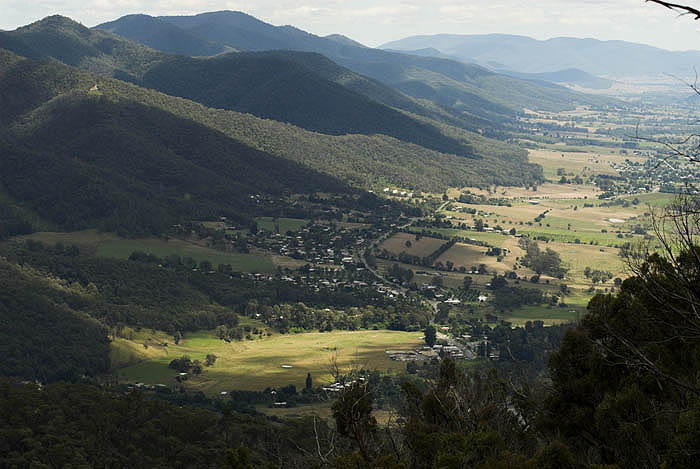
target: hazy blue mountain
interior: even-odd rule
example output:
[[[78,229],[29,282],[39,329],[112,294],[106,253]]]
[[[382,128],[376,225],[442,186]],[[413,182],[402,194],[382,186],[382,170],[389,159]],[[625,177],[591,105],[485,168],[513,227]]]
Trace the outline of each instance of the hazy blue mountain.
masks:
[[[397,50],[386,48],[388,49],[381,49],[390,52],[428,57],[435,57],[454,60],[460,60],[459,58],[453,57],[443,53],[440,51],[432,47],[419,49],[413,50]]]
[[[165,16],[159,18],[211,41],[227,45],[236,44],[235,48],[243,50],[258,51],[280,49],[287,49],[315,51],[319,43],[324,43],[326,48],[339,48],[345,46],[339,42],[311,35],[291,26],[273,26],[242,12],[222,11],[204,13],[193,16]],[[294,47],[288,47],[293,43]]]
[[[573,85],[577,85],[589,89],[595,89],[599,90],[611,88],[614,82],[612,80],[595,76],[579,69],[567,69],[554,72],[532,73],[527,73],[504,70],[499,71],[500,73],[526,80],[532,80],[540,82],[557,83],[563,83]]]
[[[700,65],[700,51],[673,52],[646,45],[620,41],[606,41],[561,37],[542,41],[522,36],[497,34],[479,35],[462,35],[440,34],[425,36],[415,36],[383,44],[381,48],[405,51],[428,48],[433,48],[444,54],[498,69],[507,69],[519,72],[532,73],[555,72],[572,68],[579,69],[591,74],[618,77],[648,76],[664,73],[684,75],[693,74],[693,67]]]
[[[343,35],[337,34],[332,34],[324,37],[325,39],[329,39],[342,44],[351,46],[360,47],[367,47],[362,44]]]

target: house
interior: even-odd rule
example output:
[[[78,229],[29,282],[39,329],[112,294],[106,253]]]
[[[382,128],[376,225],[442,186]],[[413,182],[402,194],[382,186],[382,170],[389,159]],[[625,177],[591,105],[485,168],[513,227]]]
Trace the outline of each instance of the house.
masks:
[[[488,297],[484,295],[479,295],[477,299],[480,303],[486,302],[488,299]]]

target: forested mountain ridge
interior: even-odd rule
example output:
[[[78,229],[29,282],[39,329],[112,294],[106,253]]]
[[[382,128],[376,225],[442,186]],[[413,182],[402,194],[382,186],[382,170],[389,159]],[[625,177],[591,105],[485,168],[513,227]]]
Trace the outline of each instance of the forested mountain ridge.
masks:
[[[80,24],[62,16],[54,15],[12,31],[0,31],[0,48],[12,51],[18,55],[37,60],[54,60],[101,75],[110,76],[133,82],[157,61],[164,59],[166,55],[135,42],[122,40],[112,34],[101,31],[93,31]]]
[[[110,92],[106,84],[104,94],[96,85],[98,77],[55,63],[41,63],[19,58],[8,52],[0,51],[0,102],[5,110],[0,140],[2,150],[0,182],[10,198],[57,226],[67,230],[94,227],[134,234],[158,233],[168,226],[187,220],[228,216],[243,223],[256,209],[251,193],[278,197],[285,192],[305,192],[322,189],[332,193],[353,193],[352,189],[334,178],[322,175],[297,163],[254,149],[202,124],[147,104],[128,94],[136,88],[113,79],[110,83],[117,87]]]
[[[192,16],[158,17],[186,31],[213,42],[230,46],[240,50],[260,51],[278,49],[318,52],[355,72],[368,76],[418,99],[430,101],[460,115],[465,119],[473,119],[472,130],[482,118],[495,123],[507,121],[510,114],[524,108],[557,110],[572,107],[575,103],[588,104],[605,104],[607,100],[563,89],[553,90],[529,82],[495,74],[479,66],[449,60],[390,52],[369,48],[346,41],[338,41],[331,38],[322,38],[290,26],[272,26],[244,13],[232,11],[219,11]],[[109,28],[116,31],[115,27],[121,20],[109,23]],[[138,41],[136,35],[128,36]]]
[[[153,49],[172,54],[192,56],[210,56],[231,51],[231,48],[205,40],[165,21],[143,14],[135,14],[120,18],[120,21],[101,24],[99,29],[111,32],[123,37],[128,37]]]
[[[93,226],[135,233],[158,233],[164,226],[184,220],[227,216],[241,220],[257,209],[248,195],[263,193],[275,198],[286,192],[307,192],[356,193],[346,183],[367,188],[390,182],[407,188],[439,190],[451,185],[539,181],[542,169],[527,162],[525,152],[473,134],[472,139],[478,160],[443,154],[384,136],[330,136],[307,131],[293,126],[230,111],[209,109],[200,104],[116,80],[104,78],[56,63],[27,60],[6,51],[0,51],[0,104],[3,108],[3,128],[0,137],[3,153],[0,182],[8,196],[58,227],[71,230]]]
[[[237,53],[205,60],[201,60],[178,57],[160,63],[147,72],[140,83],[144,86],[170,94],[194,100],[210,107],[229,109],[283,122],[288,122],[300,127],[330,135],[363,134],[367,135],[382,134],[438,151],[469,157],[476,157],[470,147],[442,134],[434,126],[420,122],[401,112],[394,110],[322,77],[306,67],[277,54],[273,55],[256,53]]]
[[[70,65],[125,80],[170,94],[194,100],[211,107],[234,110],[293,124],[311,130],[337,135],[355,133],[388,135],[439,151],[471,157],[475,156],[469,146],[444,135],[433,125],[418,120],[390,106],[397,106],[411,113],[441,117],[447,112],[429,109],[391,89],[339,67],[323,57],[297,53],[228,54],[206,60],[160,53],[102,30],[90,30],[67,18],[54,16],[12,32],[0,33],[0,45],[19,54],[26,50],[34,58],[50,57]],[[462,125],[461,120],[449,115],[447,122]],[[62,45],[49,47],[49,42]]]
[[[296,43],[298,36],[306,37],[307,33],[290,27],[283,28],[283,38],[278,37],[280,29],[262,22],[248,15],[242,14],[227,15],[231,12],[220,13],[235,20],[231,29],[227,23],[220,34],[233,35],[239,33],[235,42],[241,43],[240,50],[263,52],[269,55],[280,56],[304,65],[325,78],[386,105],[414,113],[447,120],[456,125],[465,125],[464,117],[460,115],[422,101],[417,101],[398,91],[366,76],[360,75],[340,66],[328,59],[324,49],[308,48],[289,46]],[[139,23],[147,21],[140,16],[146,16],[152,28],[163,29],[177,28],[181,33],[184,42],[191,34],[198,38],[197,32],[179,26],[179,19],[184,21],[188,18],[168,17],[157,18],[144,15],[130,15],[111,22],[99,25],[92,29],[106,30],[144,44],[155,49],[167,52],[170,42],[165,39],[159,42],[142,40],[139,36],[144,32]],[[332,35],[321,39],[345,46],[365,48],[366,47],[340,35]],[[204,49],[196,49],[193,53],[184,55],[202,56],[211,55]],[[201,28],[205,30],[211,25],[204,22]],[[205,14],[199,16],[200,20],[209,16]],[[310,51],[315,53],[305,54],[299,51]],[[196,41],[190,48],[197,47]],[[481,125],[489,124],[485,120]]]

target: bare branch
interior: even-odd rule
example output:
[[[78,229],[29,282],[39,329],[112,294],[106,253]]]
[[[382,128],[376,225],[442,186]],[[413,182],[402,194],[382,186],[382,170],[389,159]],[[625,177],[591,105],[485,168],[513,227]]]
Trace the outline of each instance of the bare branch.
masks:
[[[700,10],[698,10],[689,6],[671,3],[659,0],[644,0],[647,2],[651,2],[665,7],[674,11],[681,11],[681,16],[685,15],[689,15],[694,16],[694,20],[700,20]]]

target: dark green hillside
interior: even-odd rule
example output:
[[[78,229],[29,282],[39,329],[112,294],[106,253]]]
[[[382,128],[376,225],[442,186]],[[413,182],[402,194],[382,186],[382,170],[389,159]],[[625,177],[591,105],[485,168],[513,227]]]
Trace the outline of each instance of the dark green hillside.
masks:
[[[477,128],[494,126],[494,122],[468,116],[462,113],[452,111],[448,108],[437,105],[430,101],[416,99],[376,80],[354,72],[347,68],[340,66],[321,54],[283,50],[259,52],[260,55],[279,57],[307,67],[320,76],[387,106],[413,114],[426,117],[437,122],[442,122],[464,128]],[[502,115],[497,118],[502,120]]]
[[[52,16],[10,32],[0,30],[0,48],[9,50],[21,56],[34,59],[55,59],[65,64],[75,66],[95,73],[133,81],[153,65],[155,61],[161,60],[166,55],[134,42],[126,41],[112,34],[102,31],[93,31],[68,18],[56,15]]]
[[[323,55],[306,53],[288,50],[288,43],[270,37],[262,38],[253,31],[260,28],[267,29],[272,36],[280,34],[279,30],[243,14],[232,28],[224,25],[221,35],[235,34],[240,29],[246,33],[236,37],[236,42],[240,48],[259,51],[267,49],[261,56],[282,58],[308,68],[321,77],[385,105],[455,125],[467,128],[475,128],[493,126],[494,122],[473,118],[426,101],[418,101],[376,80],[358,74],[338,65]],[[219,43],[207,42],[204,47],[200,38],[186,29],[178,26],[178,18],[161,19],[142,15],[129,15],[114,21],[96,26],[94,29],[109,31],[161,51],[192,56],[216,55],[210,51],[210,45]],[[356,48],[366,48],[346,38],[331,37],[323,39]],[[286,36],[291,41],[300,34],[307,34],[293,28],[287,28]],[[204,21],[205,29],[211,24]],[[308,47],[303,50],[316,50]],[[206,34],[213,34],[210,30]]]
[[[26,243],[12,242],[2,250],[2,254],[8,261],[31,271],[38,282],[43,281],[46,285],[44,289],[55,301],[111,327],[127,325],[159,329],[170,333],[213,328],[220,324],[234,324],[237,319],[236,313],[211,304],[209,298],[172,270],[160,268],[156,265],[115,259],[87,256],[74,247],[50,246],[31,241]]]
[[[65,295],[50,287],[48,280],[30,276],[0,257],[0,353],[3,358],[0,362],[0,375],[45,382],[59,380],[73,381],[85,375],[93,376],[109,369],[109,342],[104,328],[96,321],[66,305]]]
[[[284,122],[288,122],[300,127],[331,135],[360,134],[382,134],[438,151],[465,156],[474,157],[471,147],[459,143],[443,135],[433,126],[421,123],[403,113],[396,111],[320,76],[304,66],[277,55],[249,53],[237,53],[206,60],[201,60],[179,57],[164,61],[155,66],[144,75],[140,84],[169,94],[194,100],[210,107],[230,109]]]
[[[98,28],[136,41],[157,50],[172,54],[191,56],[210,56],[231,50],[228,47],[205,40],[197,36],[160,19],[141,14],[124,16],[117,21],[102,24]]]
[[[370,136],[357,135],[333,136],[306,131],[294,126],[231,111],[208,109],[198,103],[170,96],[115,80],[102,78],[55,63],[43,63],[18,59],[9,52],[0,52],[0,60],[6,65],[0,68],[0,103],[10,103],[7,124],[56,96],[70,92],[77,97],[56,101],[63,104],[96,102],[107,103],[137,103],[148,108],[155,108],[185,121],[194,121],[204,127],[177,121],[180,127],[189,125],[204,132],[215,131],[215,141],[220,141],[222,135],[267,154],[296,162],[360,187],[376,188],[387,183],[418,190],[442,191],[449,186],[499,184],[519,185],[537,182],[542,178],[541,167],[527,163],[527,154],[523,150],[458,129],[440,130],[472,147],[480,159],[476,160],[444,154],[382,135]],[[145,140],[142,144],[175,152],[164,139],[173,133],[166,128],[145,136],[141,130],[142,124],[138,120],[128,124],[127,128],[134,129],[134,135]],[[13,133],[49,122],[58,105],[47,105],[18,124],[6,127],[6,132]],[[15,152],[32,153],[35,142],[28,137],[17,133],[14,137]],[[305,176],[305,188],[311,186],[318,190],[334,188],[338,183]],[[280,170],[287,181],[292,174],[313,174],[303,167],[291,166],[292,171]],[[203,206],[204,201],[196,198],[184,201],[181,193],[172,203]],[[105,132],[115,125],[122,125],[117,121],[104,128],[89,128],[80,133]],[[52,142],[66,138],[54,134]],[[280,162],[280,168],[287,168],[283,160],[273,160]],[[94,92],[88,91],[96,84],[100,89]],[[73,137],[60,145],[65,149]],[[154,116],[150,109],[144,116]],[[285,182],[279,187],[290,187]],[[113,115],[121,116],[121,110]],[[237,180],[236,184],[248,183]]]
[[[294,124],[307,129],[335,135],[354,133],[387,135],[442,152],[474,157],[470,147],[443,135],[432,125],[420,122],[388,106],[397,106],[407,111],[428,116],[441,116],[439,111],[429,110],[397,92],[345,70],[322,57],[294,59],[301,55],[267,54],[234,54],[209,60],[203,60],[162,54],[102,30],[89,30],[67,18],[50,17],[16,31],[0,34],[0,47],[4,45],[18,53],[31,48],[30,57],[41,58],[51,57],[65,63],[104,75],[126,80],[173,95],[195,100],[211,107],[235,110]],[[124,24],[120,22],[112,27],[149,33],[155,29],[144,23],[151,21],[160,22],[171,28],[177,28],[156,18],[144,17],[142,22],[131,18]],[[61,44],[59,48],[44,46],[51,41]],[[321,74],[299,62],[305,62],[318,68]],[[357,93],[343,84],[352,83]],[[109,49],[102,47],[106,41],[112,44]]]
[[[494,117],[483,113],[479,101],[470,102],[462,99],[463,92],[472,93],[483,99],[516,111],[526,108],[533,109],[556,110],[571,107],[574,102],[584,104],[601,104],[607,102],[605,99],[565,90],[554,90],[521,80],[492,73],[481,67],[452,60],[396,53],[353,45],[348,42],[319,37],[289,26],[276,27],[258,20],[241,12],[221,11],[192,16],[166,17],[160,18],[183,29],[197,34],[201,37],[242,50],[257,50],[282,49],[319,52],[341,65],[386,84],[410,92],[417,88],[406,85],[414,80],[432,89],[442,103],[452,103],[453,109],[489,119]],[[418,89],[414,97],[426,97],[427,90]],[[485,110],[491,112],[496,111],[490,107]]]
[[[345,184],[296,163],[252,148],[184,115],[179,117],[168,112],[179,100],[143,90],[154,98],[149,105],[130,95],[136,88],[117,81],[112,82],[120,88],[107,96],[98,90],[89,91],[97,80],[94,76],[57,64],[18,60],[6,52],[0,54],[4,67],[0,68],[0,103],[6,104],[0,140],[0,183],[4,190],[3,216],[15,223],[14,233],[25,231],[27,220],[22,218],[17,203],[59,228],[76,229],[96,226],[132,235],[159,233],[174,223],[195,219],[209,219],[225,216],[244,222],[258,209],[249,196],[256,193],[278,198],[282,193],[320,191],[345,193],[352,192]],[[155,102],[166,99],[162,108],[155,107]]]
[[[41,107],[21,123],[10,127],[10,136],[1,144],[4,156],[0,161],[0,177],[7,191],[62,228],[71,230],[98,226],[103,229],[138,235],[161,232],[170,225],[188,220],[212,219],[223,215],[242,222],[256,209],[250,198],[251,194],[281,195],[284,191],[307,192],[320,189],[330,192],[344,191],[343,185],[295,164],[247,147],[209,128],[144,105],[127,101],[114,102],[104,97],[76,93],[62,96]]]

